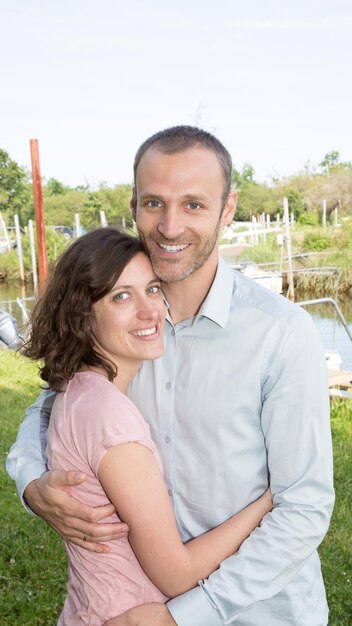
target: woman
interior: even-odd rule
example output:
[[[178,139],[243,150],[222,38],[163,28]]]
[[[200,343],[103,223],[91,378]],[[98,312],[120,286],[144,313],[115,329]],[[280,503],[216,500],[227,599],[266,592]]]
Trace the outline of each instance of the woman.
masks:
[[[103,228],[87,234],[73,243],[60,258],[48,287],[33,313],[31,337],[22,352],[33,359],[44,359],[40,375],[58,394],[54,404],[48,432],[47,458],[50,469],[74,469],[85,472],[87,480],[72,491],[74,496],[91,505],[98,506],[111,501],[115,506],[118,518],[128,524],[129,536],[110,543],[110,552],[103,554],[89,552],[66,541],[69,562],[68,594],[58,624],[66,626],[76,624],[97,626],[133,607],[148,602],[162,602],[191,588],[217,568],[223,560],[235,551],[271,508],[271,499],[268,493],[219,527],[183,545],[179,535],[169,497],[163,481],[161,463],[147,425],[138,411],[125,394],[128,386],[144,361],[160,357],[163,351],[162,336],[165,308],[160,286],[141,242],[110,228]]]

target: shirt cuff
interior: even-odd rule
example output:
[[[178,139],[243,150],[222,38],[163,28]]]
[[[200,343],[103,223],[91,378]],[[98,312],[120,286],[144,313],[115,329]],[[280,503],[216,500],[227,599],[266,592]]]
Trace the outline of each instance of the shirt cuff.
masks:
[[[24,492],[29,483],[40,478],[41,475],[47,471],[47,469],[41,462],[36,461],[26,465],[18,474],[16,478],[16,483],[19,496],[22,504],[27,511],[27,512],[34,516],[35,514],[29,507],[26,502],[24,498]]]
[[[224,623],[220,616],[219,612],[213,607],[202,588],[197,587],[171,600],[167,603],[167,607],[178,626],[223,626]]]

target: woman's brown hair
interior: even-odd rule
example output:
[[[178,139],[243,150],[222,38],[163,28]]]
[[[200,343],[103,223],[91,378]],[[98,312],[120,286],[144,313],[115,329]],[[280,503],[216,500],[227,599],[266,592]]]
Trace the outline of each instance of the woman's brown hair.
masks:
[[[116,375],[116,368],[110,361],[99,354],[94,347],[94,338],[91,325],[92,317],[91,313],[92,305],[110,292],[124,269],[135,255],[146,250],[138,238],[124,234],[113,228],[100,228],[81,237],[68,247],[57,261],[51,278],[44,294],[36,304],[31,317],[31,328],[30,335],[21,350],[24,355],[34,360],[42,359],[44,363],[40,370],[41,377],[55,391],[63,391],[66,384],[83,365],[103,368],[111,381]]]

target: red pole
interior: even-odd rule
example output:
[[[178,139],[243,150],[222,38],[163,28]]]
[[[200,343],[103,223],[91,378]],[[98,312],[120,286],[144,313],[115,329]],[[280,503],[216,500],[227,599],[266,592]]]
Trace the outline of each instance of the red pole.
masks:
[[[38,251],[39,291],[43,291],[48,275],[48,268],[46,244],[45,233],[44,210],[43,205],[42,187],[40,169],[39,156],[38,139],[31,139],[30,142],[31,160],[32,166],[32,181],[35,211],[36,233]]]

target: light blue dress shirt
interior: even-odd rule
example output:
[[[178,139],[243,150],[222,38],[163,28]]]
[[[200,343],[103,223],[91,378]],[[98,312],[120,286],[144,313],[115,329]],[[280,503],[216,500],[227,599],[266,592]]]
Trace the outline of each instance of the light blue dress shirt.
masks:
[[[273,496],[274,508],[234,555],[224,561],[220,568],[195,588],[167,603],[178,626],[221,626],[227,624],[242,626],[325,626],[329,618],[317,547],[326,533],[333,505],[332,461],[327,374],[324,355],[313,323],[306,312],[228,267],[220,260],[213,284],[196,318],[173,325],[170,319],[165,325],[165,355],[156,361],[145,363],[130,387],[129,394],[148,422],[162,458],[165,477],[183,542],[219,524],[261,495],[270,483]],[[51,392],[46,392],[29,411],[8,458],[8,471],[17,481],[19,491],[45,470],[43,451],[48,412],[52,401]]]

